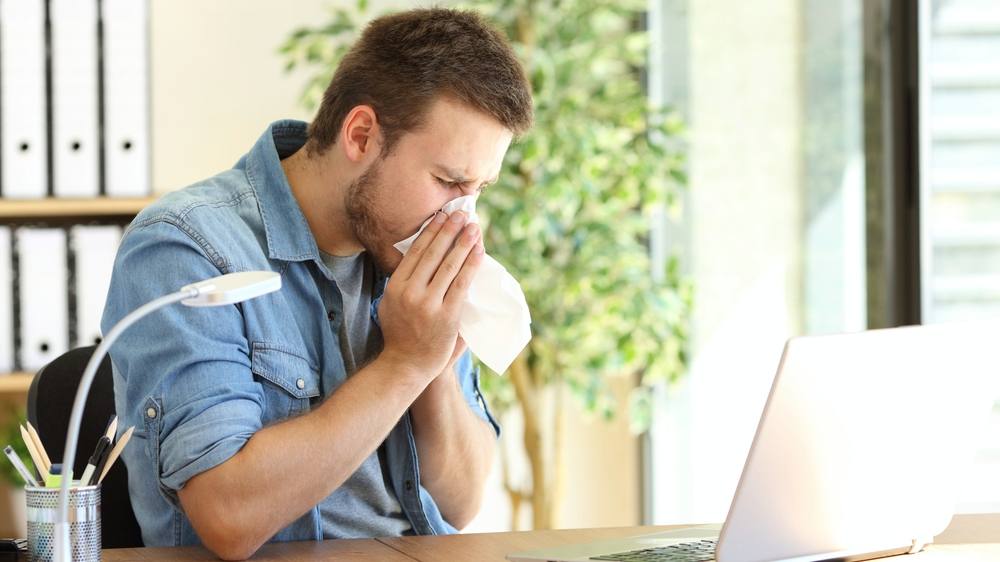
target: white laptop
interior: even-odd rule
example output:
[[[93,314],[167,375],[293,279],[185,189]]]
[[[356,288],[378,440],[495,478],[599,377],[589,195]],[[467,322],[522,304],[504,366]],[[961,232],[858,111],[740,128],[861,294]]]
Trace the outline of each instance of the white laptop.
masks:
[[[1000,322],[978,322],[877,330],[845,335],[793,338],[787,343],[724,525],[692,528],[620,540],[574,545],[508,555],[515,562],[543,561],[578,562],[589,560],[656,561],[665,560],[717,560],[721,562],[860,560],[919,551],[947,526],[954,512],[957,488],[972,460],[993,403],[1000,394]]]

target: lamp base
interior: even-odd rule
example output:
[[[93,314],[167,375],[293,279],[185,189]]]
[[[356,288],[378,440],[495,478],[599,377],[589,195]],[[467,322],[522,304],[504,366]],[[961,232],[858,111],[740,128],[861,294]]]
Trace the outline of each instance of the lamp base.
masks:
[[[53,536],[53,562],[71,562],[72,558],[71,554],[70,523],[54,523]]]

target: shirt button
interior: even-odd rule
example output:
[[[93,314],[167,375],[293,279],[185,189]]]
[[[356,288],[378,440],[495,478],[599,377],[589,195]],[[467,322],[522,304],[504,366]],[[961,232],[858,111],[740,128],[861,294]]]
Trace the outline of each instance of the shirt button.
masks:
[[[298,389],[304,389],[305,385],[305,383],[304,379],[300,378],[296,380],[296,385]]]
[[[151,407],[147,409],[146,413],[147,417],[152,419],[156,417],[157,412],[156,412],[155,408]]]
[[[413,481],[411,480],[406,480],[404,484],[405,490],[408,491],[412,491],[413,489]]]
[[[333,310],[329,310],[327,315],[328,319],[328,320],[333,321],[335,318],[335,313]]]

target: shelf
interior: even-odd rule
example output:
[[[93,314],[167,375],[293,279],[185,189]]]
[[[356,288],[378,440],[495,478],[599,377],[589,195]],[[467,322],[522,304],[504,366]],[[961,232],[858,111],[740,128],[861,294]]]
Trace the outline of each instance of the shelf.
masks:
[[[979,222],[969,224],[943,225],[930,232],[930,241],[932,246],[936,248],[945,247],[963,247],[978,246],[995,247],[1000,245],[1000,225]]]
[[[1000,127],[994,123],[984,122],[980,117],[962,117],[954,118],[938,117],[931,120],[929,129],[932,141],[994,142],[1000,139]]]
[[[1000,301],[1000,274],[953,274],[951,275],[938,275],[931,278],[929,287],[936,300],[953,301],[959,300],[972,302],[989,301]]]
[[[967,88],[993,88],[1000,87],[1000,65],[987,60],[987,62],[963,62],[933,63],[928,65],[928,74],[932,88],[962,89]]]
[[[955,167],[930,170],[929,181],[933,193],[991,194],[995,193],[1000,194],[1000,167],[996,166],[987,167],[983,166],[959,168]]]
[[[27,394],[33,378],[33,373],[16,372],[14,373],[4,374],[0,375],[0,394]]]
[[[73,199],[52,198],[27,200],[0,199],[0,222],[25,222],[47,220],[69,220],[78,221],[82,219],[130,219],[155,200],[155,197],[137,198],[120,198],[98,197],[99,198]]]
[[[932,30],[935,36],[941,36],[961,38],[967,38],[1000,33],[1000,13],[992,10],[994,6],[991,0],[979,0],[981,1],[944,3],[935,7],[933,19]]]

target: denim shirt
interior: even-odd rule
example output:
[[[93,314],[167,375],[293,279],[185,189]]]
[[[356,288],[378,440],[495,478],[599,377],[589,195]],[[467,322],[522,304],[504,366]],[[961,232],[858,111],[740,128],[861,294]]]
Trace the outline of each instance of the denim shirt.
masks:
[[[116,408],[121,427],[135,426],[134,436],[122,455],[128,467],[130,496],[146,546],[196,545],[200,542],[178,501],[177,492],[192,477],[229,460],[259,429],[314,409],[325,399],[321,380],[335,380],[333,391],[347,379],[337,334],[344,315],[340,294],[287,182],[279,160],[302,147],[306,139],[306,123],[286,120],[273,123],[232,169],[164,197],[141,212],[127,229],[117,255],[102,324],[105,333],[130,311],[155,298],[178,290],[184,285],[226,273],[268,269],[282,275],[282,290],[235,305],[206,308],[171,305],[141,320],[122,335],[111,350]],[[420,482],[419,465],[410,414],[404,414],[378,450],[390,492],[394,492],[415,534],[455,533]],[[325,525],[317,505],[271,538],[276,541],[338,538],[338,530]],[[469,408],[500,432],[479,390],[478,372],[467,352],[454,369]],[[370,311],[377,326],[377,306],[387,279],[378,278]]]

